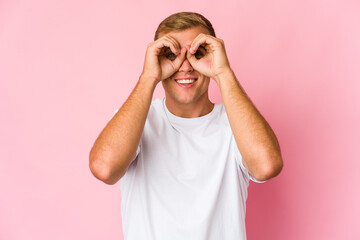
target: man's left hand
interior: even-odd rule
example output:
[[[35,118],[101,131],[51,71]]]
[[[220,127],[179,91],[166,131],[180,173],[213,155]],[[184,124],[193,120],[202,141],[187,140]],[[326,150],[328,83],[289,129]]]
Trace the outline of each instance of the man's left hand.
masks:
[[[187,47],[187,58],[188,60],[195,70],[213,79],[218,83],[220,76],[225,73],[231,71],[231,70],[226,54],[224,43],[224,41],[215,37],[201,33],[194,39],[191,45]]]

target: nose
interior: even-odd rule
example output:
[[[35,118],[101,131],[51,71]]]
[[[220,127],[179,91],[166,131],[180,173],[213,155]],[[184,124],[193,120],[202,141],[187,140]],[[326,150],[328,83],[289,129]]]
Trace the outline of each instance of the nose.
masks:
[[[179,69],[179,72],[192,72],[194,70],[190,63],[189,62],[187,58],[186,57]]]

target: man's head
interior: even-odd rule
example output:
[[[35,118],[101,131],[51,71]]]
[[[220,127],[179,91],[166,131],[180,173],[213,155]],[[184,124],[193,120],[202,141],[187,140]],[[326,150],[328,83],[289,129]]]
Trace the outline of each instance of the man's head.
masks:
[[[199,26],[203,27],[203,28],[207,29],[209,35],[216,37],[215,32],[210,21],[200,14],[192,12],[179,12],[181,13],[176,13],[171,15],[162,21],[159,25],[155,33],[154,41],[158,39],[160,33],[165,34],[171,32],[176,32]]]
[[[178,70],[169,78],[162,81],[163,86],[166,94],[167,104],[177,105],[178,104],[194,104],[192,103],[207,104],[210,102],[208,98],[208,90],[210,78],[202,74],[194,69],[186,58]],[[155,34],[155,40],[169,34],[180,44],[181,48],[190,46],[191,42],[201,33],[208,34],[215,37],[215,32],[210,22],[204,17],[198,13],[186,12],[180,12],[182,13],[177,13],[170,16],[161,22]],[[200,50],[194,56],[200,56],[205,52]],[[183,83],[184,82],[195,80],[195,82],[189,84]]]

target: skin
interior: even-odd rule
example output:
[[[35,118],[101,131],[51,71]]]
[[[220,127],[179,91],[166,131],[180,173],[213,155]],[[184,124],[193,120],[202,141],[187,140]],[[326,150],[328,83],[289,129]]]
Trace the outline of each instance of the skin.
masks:
[[[146,51],[143,71],[135,88],[118,112],[105,127],[95,142],[90,154],[90,169],[95,177],[108,184],[114,184],[123,176],[135,156],[150,106],[155,87],[161,81],[165,91],[167,108],[175,115],[187,118],[202,116],[212,111],[214,105],[208,98],[208,89],[210,77],[216,82],[221,92],[226,112],[238,147],[243,157],[242,161],[252,176],[261,181],[267,180],[279,174],[283,165],[280,149],[276,136],[269,125],[261,115],[244,91],[230,67],[223,40],[208,35],[207,29],[200,27],[194,27],[183,31],[159,34],[159,39],[149,44]],[[184,88],[178,85],[175,80],[188,77],[196,78],[194,85],[189,88]]]
[[[173,32],[166,34],[159,34],[159,37],[165,36],[173,38],[178,44],[176,45],[180,51],[186,51],[186,57],[184,53],[184,60],[181,55],[179,58],[183,61],[177,72],[168,78],[163,80],[162,84],[165,91],[166,99],[166,105],[169,110],[170,111],[177,116],[189,118],[202,116],[210,112],[213,108],[214,104],[209,100],[208,93],[208,89],[210,81],[209,77],[194,69],[190,62],[189,56],[193,56],[196,60],[195,54],[189,54],[190,47],[194,39],[201,33],[208,34],[207,30],[201,27],[194,28],[179,32]],[[182,88],[176,83],[175,79],[187,78],[188,77],[197,79],[194,85],[190,88]],[[202,56],[198,52],[198,56]]]

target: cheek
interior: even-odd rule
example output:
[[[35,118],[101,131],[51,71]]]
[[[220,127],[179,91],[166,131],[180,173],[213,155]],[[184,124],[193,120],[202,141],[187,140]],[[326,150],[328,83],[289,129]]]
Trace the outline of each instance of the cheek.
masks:
[[[205,76],[200,77],[202,78],[201,81],[202,82],[201,86],[202,88],[206,88],[207,89],[209,85],[210,81],[210,78],[209,78]]]
[[[167,79],[161,81],[161,82],[164,89],[165,90],[169,90],[173,88],[172,84],[174,81],[173,79],[169,78]]]

